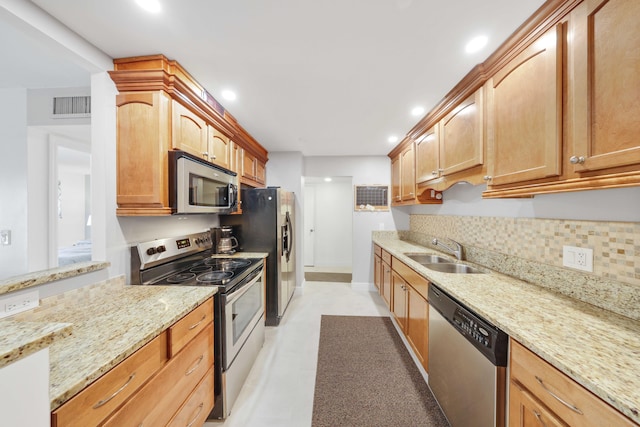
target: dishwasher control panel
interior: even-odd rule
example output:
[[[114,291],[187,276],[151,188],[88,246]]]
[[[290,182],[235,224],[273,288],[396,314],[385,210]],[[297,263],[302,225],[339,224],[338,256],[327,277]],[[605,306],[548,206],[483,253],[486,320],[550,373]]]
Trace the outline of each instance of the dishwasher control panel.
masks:
[[[490,332],[492,328],[485,324],[479,319],[469,313],[457,308],[454,313],[452,321],[461,331],[465,335],[484,347],[491,348],[495,338]]]

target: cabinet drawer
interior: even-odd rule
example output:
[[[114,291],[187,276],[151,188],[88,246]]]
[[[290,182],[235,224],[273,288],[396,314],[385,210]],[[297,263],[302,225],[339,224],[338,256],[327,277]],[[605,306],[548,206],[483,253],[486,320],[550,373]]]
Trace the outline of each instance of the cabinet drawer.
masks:
[[[510,364],[511,368],[511,380],[518,382],[526,388],[553,412],[565,422],[569,424],[583,427],[614,426],[635,426],[630,420],[557,369],[514,340],[511,340]]]
[[[209,324],[213,322],[213,299],[209,299],[192,311],[169,328],[169,357],[173,357],[190,341]]]
[[[429,283],[427,279],[426,279],[408,266],[394,257],[392,261],[392,269],[396,271],[400,276],[423,297],[428,300],[428,289]]]
[[[164,425],[172,418],[180,406],[206,374],[211,376],[211,385],[213,382],[213,324],[211,323],[175,357],[170,360],[160,372],[103,425],[107,427],[118,427],[147,425],[151,426]],[[213,393],[213,384],[210,391]]]
[[[81,426],[97,425],[113,411],[124,402],[154,374],[164,365],[167,359],[167,335],[163,333],[157,337],[112,369],[59,408],[52,415],[52,427]]]
[[[386,251],[383,249],[381,249],[381,254],[382,260],[388,264],[389,265],[391,265],[392,259],[391,255]]]
[[[182,406],[168,425],[172,427],[194,426],[198,426],[203,424],[208,416],[214,405],[214,379],[213,368],[211,368],[194,391]]]
[[[380,246],[374,244],[374,254],[378,256],[381,256],[382,254],[382,250]]]

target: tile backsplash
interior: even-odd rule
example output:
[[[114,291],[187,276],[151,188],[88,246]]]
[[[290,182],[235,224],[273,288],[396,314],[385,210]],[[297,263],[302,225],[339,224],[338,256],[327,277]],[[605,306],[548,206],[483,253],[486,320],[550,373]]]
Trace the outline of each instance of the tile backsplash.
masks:
[[[563,220],[522,218],[484,217],[433,215],[410,215],[410,231],[398,231],[399,238],[433,248],[431,241],[433,237],[450,238],[461,243],[467,260],[508,275],[549,289],[640,321],[640,223]],[[593,273],[562,267],[563,244],[593,249]]]
[[[522,218],[480,217],[428,215],[410,215],[410,231],[440,237],[448,237],[467,245],[562,268],[563,245],[568,245],[593,249],[594,275],[604,278],[623,282],[640,286],[640,223],[622,222],[607,222]]]

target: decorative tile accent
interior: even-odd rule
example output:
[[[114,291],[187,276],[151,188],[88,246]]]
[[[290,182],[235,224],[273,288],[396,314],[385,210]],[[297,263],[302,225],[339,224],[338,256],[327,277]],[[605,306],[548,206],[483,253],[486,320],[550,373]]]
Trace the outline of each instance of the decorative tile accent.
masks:
[[[583,221],[524,218],[478,217],[427,215],[410,215],[410,228],[411,232],[440,237],[448,237],[460,242],[464,246],[470,246],[562,268],[562,249],[563,245],[591,248],[594,252],[594,276],[640,286],[640,223]]]

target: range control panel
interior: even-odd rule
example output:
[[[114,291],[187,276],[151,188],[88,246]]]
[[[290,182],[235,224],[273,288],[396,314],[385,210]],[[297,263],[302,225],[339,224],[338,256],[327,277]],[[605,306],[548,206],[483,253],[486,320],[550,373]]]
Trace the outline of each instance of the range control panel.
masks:
[[[457,327],[467,336],[472,339],[477,343],[487,348],[491,348],[495,338],[491,333],[491,329],[480,320],[460,309],[456,309],[452,320]]]
[[[199,252],[208,249],[212,248],[212,238],[210,232],[202,232],[173,238],[158,239],[141,243],[135,246],[140,266],[143,269],[177,257]]]

